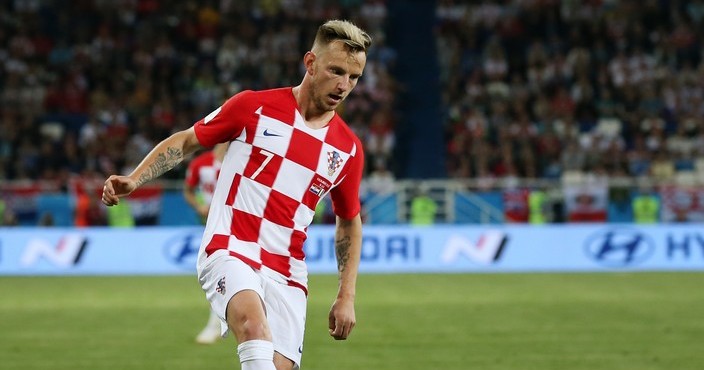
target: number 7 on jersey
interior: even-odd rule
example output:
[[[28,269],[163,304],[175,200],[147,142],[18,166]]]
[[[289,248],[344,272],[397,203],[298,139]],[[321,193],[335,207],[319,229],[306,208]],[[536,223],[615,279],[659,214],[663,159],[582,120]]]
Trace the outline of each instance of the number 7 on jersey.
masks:
[[[256,178],[262,171],[267,164],[271,161],[274,156],[274,154],[265,150],[259,148],[259,152],[266,157],[261,164],[257,170],[252,174],[251,178],[252,180]]]

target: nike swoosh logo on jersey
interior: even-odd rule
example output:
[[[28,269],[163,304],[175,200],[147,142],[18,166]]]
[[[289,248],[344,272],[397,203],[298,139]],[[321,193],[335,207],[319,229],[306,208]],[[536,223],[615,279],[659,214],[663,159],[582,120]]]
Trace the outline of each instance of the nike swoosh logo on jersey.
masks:
[[[280,137],[283,136],[272,132],[269,132],[268,129],[265,129],[263,133],[264,136],[275,137]]]

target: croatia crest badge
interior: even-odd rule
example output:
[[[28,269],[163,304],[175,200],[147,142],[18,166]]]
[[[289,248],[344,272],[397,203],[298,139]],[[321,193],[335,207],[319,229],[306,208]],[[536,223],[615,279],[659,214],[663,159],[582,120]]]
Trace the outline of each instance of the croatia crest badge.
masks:
[[[337,151],[331,151],[329,152],[328,153],[328,176],[332,176],[341,165],[343,161],[343,160],[340,155]]]

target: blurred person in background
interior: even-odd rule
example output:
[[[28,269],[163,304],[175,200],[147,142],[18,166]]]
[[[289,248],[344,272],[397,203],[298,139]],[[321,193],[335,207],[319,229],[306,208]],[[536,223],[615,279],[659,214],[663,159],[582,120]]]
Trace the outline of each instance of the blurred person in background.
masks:
[[[415,191],[415,193],[411,201],[410,210],[410,224],[417,226],[428,226],[434,224],[438,208],[436,201],[430,197],[428,188],[424,185],[420,185]]]
[[[231,146],[224,159],[208,217],[197,266],[199,280],[212,308],[221,319],[222,335],[232,330],[238,342],[238,354],[242,370],[288,370],[300,367],[307,302],[307,270],[304,260],[303,244],[307,228],[313,220],[316,204],[329,192],[336,216],[335,245],[339,278],[338,293],[329,313],[329,334],[336,340],[346,340],[356,324],[354,301],[362,238],[362,225],[359,189],[364,166],[364,154],[360,140],[335,111],[356,85],[363,73],[371,40],[368,34],[350,22],[332,19],[319,27],[312,48],[303,57],[305,75],[298,86],[259,91],[245,91],[235,95],[192,127],[175,133],[159,143],[128,176],[111,175],[105,182],[102,197],[104,205],[113,206],[136,189],[177,166],[186,156],[201,148],[229,142]]]
[[[639,186],[639,191],[635,194],[633,196],[631,204],[634,222],[640,224],[654,224],[659,222],[661,202],[653,186],[644,184]]]
[[[228,147],[227,143],[217,144],[212,150],[203,153],[194,158],[189,164],[186,173],[183,194],[186,201],[195,211],[201,224],[205,224],[212,200],[223,160]],[[202,344],[211,344],[216,342],[220,337],[220,320],[215,312],[211,310],[206,326],[199,333],[196,337],[196,342]]]
[[[16,216],[10,207],[9,208],[4,200],[0,199],[0,226],[17,226],[18,222]]]
[[[394,193],[396,190],[396,184],[394,174],[386,167],[386,161],[382,158],[375,158],[372,162],[374,167],[365,180],[368,191],[375,195],[388,195]]]

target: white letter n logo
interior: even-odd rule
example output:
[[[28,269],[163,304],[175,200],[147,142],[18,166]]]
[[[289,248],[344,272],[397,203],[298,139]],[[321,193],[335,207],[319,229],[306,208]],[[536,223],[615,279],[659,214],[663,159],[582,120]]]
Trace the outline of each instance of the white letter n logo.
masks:
[[[462,254],[477,263],[487,265],[499,259],[502,251],[509,238],[502,232],[494,230],[490,230],[480,236],[479,241],[475,244],[467,238],[459,235],[453,235],[449,237],[441,256],[442,261],[446,263],[452,263]]]
[[[79,262],[82,255],[87,245],[87,240],[84,236],[73,234],[62,237],[54,247],[44,239],[34,239],[30,240],[20,261],[22,266],[27,267],[36,263],[39,259],[43,257],[53,264],[59,267],[69,267],[75,265]]]

